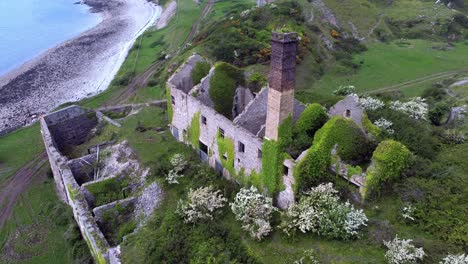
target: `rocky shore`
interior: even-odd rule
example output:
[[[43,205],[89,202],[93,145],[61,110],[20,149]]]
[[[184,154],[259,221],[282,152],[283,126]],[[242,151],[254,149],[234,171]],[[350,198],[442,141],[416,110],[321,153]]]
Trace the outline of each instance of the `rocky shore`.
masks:
[[[137,37],[142,33],[158,19],[161,13],[161,8],[145,0],[84,0],[83,3],[91,7],[91,12],[99,13],[102,17],[102,21],[95,27],[51,49],[15,70],[0,78],[0,135],[33,122],[41,115],[66,102],[75,101],[94,95],[106,89],[117,72]]]

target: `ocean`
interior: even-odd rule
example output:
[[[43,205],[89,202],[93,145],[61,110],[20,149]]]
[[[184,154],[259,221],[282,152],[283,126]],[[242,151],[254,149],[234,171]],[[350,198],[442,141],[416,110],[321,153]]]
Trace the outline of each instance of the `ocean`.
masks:
[[[0,0],[0,76],[17,67],[50,48],[54,47],[62,42],[80,34],[98,24],[101,20],[99,14],[93,14],[88,11],[89,7],[85,5],[81,5],[73,4],[79,0]]]

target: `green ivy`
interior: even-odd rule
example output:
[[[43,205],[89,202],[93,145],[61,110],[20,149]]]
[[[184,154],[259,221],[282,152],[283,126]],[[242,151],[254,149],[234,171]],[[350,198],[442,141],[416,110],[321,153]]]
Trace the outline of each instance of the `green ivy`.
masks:
[[[191,145],[196,149],[198,149],[199,145],[200,129],[200,112],[196,112],[192,118],[190,125],[187,132],[188,134],[188,139]]]
[[[215,110],[219,113],[230,119],[232,118],[233,100],[235,92],[237,85],[243,85],[245,81],[244,78],[243,70],[224,62],[216,64],[214,73],[210,80],[210,86],[209,93],[210,97],[213,102]]]
[[[371,161],[371,165],[367,171],[366,181],[363,193],[364,197],[368,197],[372,193],[378,193],[380,187],[382,183],[394,181],[400,178],[402,173],[407,169],[410,164],[411,153],[405,145],[397,141],[391,140],[386,140],[381,142],[373,153]]]
[[[368,134],[372,135],[375,140],[380,141],[382,138],[382,130],[378,127],[373,124],[369,119],[367,115],[368,114],[364,114],[362,119],[362,123],[364,128]]]
[[[308,136],[312,139],[316,131],[322,127],[326,122],[328,120],[328,116],[323,107],[319,104],[315,103],[309,105],[302,113],[299,118],[296,122],[294,126],[294,135],[304,134]]]
[[[209,74],[210,68],[211,67],[209,63],[203,61],[201,62],[197,62],[191,72],[191,76],[193,81],[193,84],[196,85],[200,83],[201,79],[202,79]]]
[[[282,189],[282,169],[284,160],[291,157],[284,151],[292,142],[292,130],[293,124],[292,117],[291,115],[285,119],[278,128],[278,141],[265,139],[262,146],[262,185],[264,190],[271,194],[273,194]]]
[[[231,175],[231,177],[236,177],[236,174],[234,166],[234,160],[235,156],[234,149],[235,148],[234,141],[230,138],[226,136],[222,138],[218,130],[217,139],[218,149],[219,155],[219,159],[221,163],[226,170],[228,170]],[[226,154],[227,158],[225,160],[224,156]]]
[[[350,161],[362,158],[367,152],[367,143],[364,135],[358,126],[350,119],[338,116],[336,116],[331,119],[319,130],[315,134],[312,146],[308,149],[305,157],[298,163],[294,172],[295,182],[294,190],[298,192],[299,190],[324,181],[331,163],[331,151],[337,143],[337,154],[345,161]]]

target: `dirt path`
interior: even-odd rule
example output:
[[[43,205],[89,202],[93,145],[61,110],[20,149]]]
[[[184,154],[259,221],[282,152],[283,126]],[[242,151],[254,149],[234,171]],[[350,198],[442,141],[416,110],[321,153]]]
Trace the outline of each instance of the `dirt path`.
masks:
[[[11,215],[15,204],[17,199],[27,188],[32,181],[39,169],[47,163],[47,155],[45,151],[40,154],[33,160],[29,162],[21,168],[1,186],[0,193],[0,230]]]
[[[468,72],[468,69],[460,69],[462,70],[458,70],[443,72],[438,73],[429,75],[419,78],[408,81],[402,83],[389,86],[377,89],[374,89],[368,92],[368,93],[372,94],[375,93],[391,91],[398,90],[406,87],[425,82],[442,78],[447,78],[457,74],[466,73]]]
[[[208,0],[208,1],[202,12],[200,16],[195,22],[192,26],[191,30],[189,34],[184,41],[181,46],[181,48],[183,48],[192,40],[196,33],[199,25],[202,19],[204,19],[206,16],[211,10],[213,6],[216,1],[214,0]]]

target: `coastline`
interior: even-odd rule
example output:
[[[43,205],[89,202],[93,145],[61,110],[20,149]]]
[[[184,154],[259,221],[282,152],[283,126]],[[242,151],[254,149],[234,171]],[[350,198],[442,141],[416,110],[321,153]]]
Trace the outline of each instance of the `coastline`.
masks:
[[[96,26],[46,51],[0,78],[0,135],[32,123],[40,116],[64,103],[78,100],[98,94],[107,88],[123,63],[135,41],[142,33],[155,23],[162,13],[162,8],[145,0],[85,0],[81,2],[90,7],[90,12],[99,13],[101,20]]]

